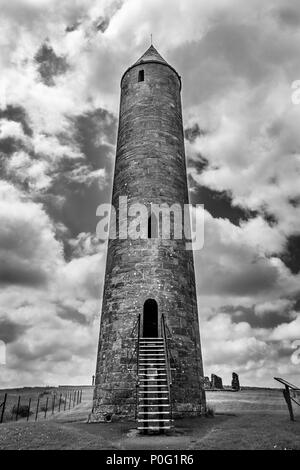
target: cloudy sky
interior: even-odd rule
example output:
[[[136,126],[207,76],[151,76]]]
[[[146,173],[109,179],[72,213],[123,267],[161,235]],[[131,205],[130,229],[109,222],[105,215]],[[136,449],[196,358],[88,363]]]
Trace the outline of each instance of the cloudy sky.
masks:
[[[232,370],[239,373],[243,385],[276,385],[272,376],[281,376],[300,384],[300,366],[291,361],[295,340],[300,339],[300,106],[292,102],[292,83],[300,78],[300,5],[298,0],[209,0],[0,0],[0,339],[7,344],[7,365],[0,365],[0,387],[68,383],[89,383],[94,372],[99,325],[100,299],[105,263],[105,246],[95,238],[97,205],[110,200],[116,138],[120,78],[124,70],[139,58],[148,47],[151,32],[158,52],[181,73],[183,84],[183,108],[191,201],[205,204],[205,247],[195,255],[205,374],[217,373],[229,384]]]

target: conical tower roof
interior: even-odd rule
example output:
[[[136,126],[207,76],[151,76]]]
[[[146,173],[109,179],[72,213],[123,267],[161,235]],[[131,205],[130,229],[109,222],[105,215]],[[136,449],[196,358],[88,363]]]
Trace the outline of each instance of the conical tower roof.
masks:
[[[177,71],[167,62],[165,60],[159,53],[153,45],[151,43],[151,45],[141,57],[123,73],[123,75],[121,79],[121,84],[122,82],[124,77],[127,73],[129,71],[134,67],[149,62],[154,62],[165,65],[174,71],[178,77],[180,84],[180,90],[181,88],[181,78]]]
[[[166,61],[163,58],[158,52],[152,44],[151,45],[148,49],[140,58],[134,65],[141,64],[139,63],[144,63],[150,61],[155,61],[163,63],[168,65]]]

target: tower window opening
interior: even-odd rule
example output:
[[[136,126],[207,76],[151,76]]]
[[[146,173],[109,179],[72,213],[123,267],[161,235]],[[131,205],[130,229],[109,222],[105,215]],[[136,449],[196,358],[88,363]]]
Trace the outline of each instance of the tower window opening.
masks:
[[[158,227],[157,220],[154,214],[151,214],[148,219],[148,239],[151,239],[158,238]]]
[[[151,238],[151,215],[148,219],[148,239]]]
[[[144,70],[140,70],[138,74],[138,82],[144,81]]]

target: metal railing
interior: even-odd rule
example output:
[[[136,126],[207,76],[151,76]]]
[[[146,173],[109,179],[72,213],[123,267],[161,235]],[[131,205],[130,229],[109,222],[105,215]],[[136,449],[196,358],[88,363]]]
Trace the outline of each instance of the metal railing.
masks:
[[[170,362],[170,352],[168,344],[167,328],[170,334],[170,332],[165,321],[164,314],[162,314],[161,317],[161,330],[163,339],[165,354],[166,362],[167,382],[169,399],[170,407],[170,416],[172,420],[172,397],[171,393],[172,381],[172,376]]]
[[[133,327],[129,337],[132,338],[136,339],[135,346],[132,352],[127,366],[129,371],[134,371],[134,368],[132,369],[133,362],[135,362],[135,372],[136,388],[135,395],[136,393],[135,406],[135,419],[137,419],[138,409],[138,397],[139,381],[138,377],[139,365],[139,356],[140,336],[141,316],[139,313],[136,321]]]
[[[139,362],[138,364],[139,359],[138,358],[139,354],[139,350],[140,330],[140,315],[139,313],[136,321],[129,336],[129,338],[134,339],[136,339],[135,346],[132,352],[131,353],[130,358],[127,365],[129,370],[133,370],[130,368],[134,361],[135,359],[136,367],[136,375],[138,372],[138,368]]]
[[[296,392],[300,392],[300,389],[296,386],[290,383],[284,379],[276,377],[274,377],[274,379],[285,386],[286,387],[282,390],[284,398],[287,404],[290,416],[291,421],[295,421],[294,416],[293,408],[292,405],[292,401],[298,405],[300,407],[300,403],[295,399],[295,396]],[[290,390],[294,392],[294,396],[291,396]]]
[[[135,418],[137,421],[138,411],[138,399],[139,381],[139,374],[138,376],[139,370],[139,357],[140,339],[140,313],[138,316],[138,327],[137,348],[136,368],[136,401],[135,414]]]
[[[0,405],[1,414],[0,417],[0,423],[2,423],[4,418],[5,409],[7,398],[7,393],[5,393],[3,402]]]

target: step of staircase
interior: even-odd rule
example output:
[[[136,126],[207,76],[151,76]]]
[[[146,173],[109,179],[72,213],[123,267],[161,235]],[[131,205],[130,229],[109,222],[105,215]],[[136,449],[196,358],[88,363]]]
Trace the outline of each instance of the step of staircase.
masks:
[[[162,382],[162,383],[167,381],[167,378],[165,376],[161,377],[153,376],[146,376],[140,377],[139,375],[139,380],[140,384],[142,382],[148,383],[147,382],[151,383],[152,382]]]
[[[166,404],[165,403],[161,404],[139,404],[138,407],[144,407],[142,408],[147,407],[169,407],[170,409],[170,404]]]
[[[164,350],[159,351],[155,351],[155,352],[148,350],[150,351],[139,351],[139,354],[142,355],[156,355],[154,356],[159,355],[165,355],[165,354]]]
[[[164,361],[162,362],[154,362],[154,360],[150,358],[148,359],[144,357],[143,360],[142,365],[144,366],[148,366],[146,365],[152,366],[152,369],[155,369],[155,366],[164,366],[165,364],[165,359],[155,359],[155,361]]]
[[[138,418],[138,422],[169,422],[173,421],[170,419],[160,418],[162,419],[156,418],[152,419],[152,418],[147,419],[146,417],[146,419]]]
[[[145,348],[140,348],[140,353],[162,353],[164,352],[164,348],[160,348],[152,349],[154,348],[149,349]]]
[[[141,338],[140,337],[140,341],[151,339],[158,340],[156,339],[163,340],[163,338],[161,337],[156,337],[158,336],[154,337],[150,337],[146,336]]]
[[[148,373],[144,373],[144,372],[137,374],[140,376],[145,376],[154,377],[160,376],[164,376],[168,375],[164,372],[160,373],[155,373],[151,372],[151,369],[145,369],[149,372]],[[160,369],[163,370],[165,369]]]
[[[173,427],[171,426],[146,426],[148,427],[144,426],[146,427],[137,427],[138,430],[148,431],[149,430],[158,431],[165,430],[169,430]]]
[[[147,362],[149,361],[144,362],[144,359],[140,359],[139,362],[139,369],[144,370],[153,369],[157,369],[158,367],[166,369],[166,364],[163,362],[156,363],[155,359],[152,359],[152,362]],[[151,364],[153,364],[153,367],[151,367]]]
[[[140,347],[147,346],[156,346],[154,347],[158,346],[162,347],[164,346],[164,342],[162,341],[141,341],[140,343]]]
[[[143,374],[139,374],[138,377],[140,382],[154,382],[152,381],[159,382],[163,382],[167,380],[166,374],[159,375]]]
[[[146,388],[167,388],[167,384],[160,384],[162,385],[156,384],[150,384],[146,383],[148,384],[140,384],[139,387]]]
[[[141,401],[141,400],[149,402],[149,401],[158,400],[158,401],[165,400],[169,400],[169,397],[148,397],[150,398],[142,397],[137,398]],[[160,406],[158,403],[157,406]]]
[[[152,360],[159,361],[164,360],[165,362],[165,355],[163,354],[140,354],[140,360],[143,361],[146,359],[144,358],[154,361]]]

